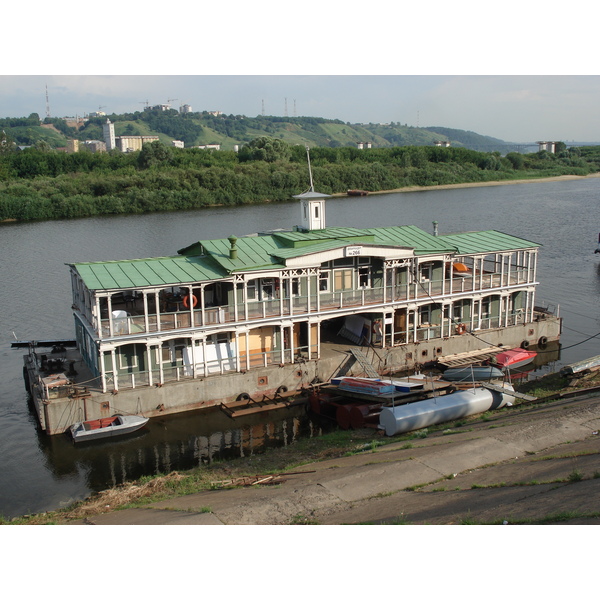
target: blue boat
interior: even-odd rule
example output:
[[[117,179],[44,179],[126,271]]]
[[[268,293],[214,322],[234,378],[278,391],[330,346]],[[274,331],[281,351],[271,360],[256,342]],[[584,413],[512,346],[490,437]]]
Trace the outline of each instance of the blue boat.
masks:
[[[474,366],[468,365],[461,367],[455,367],[449,368],[443,373],[442,378],[447,381],[457,382],[480,381],[484,381],[492,379],[503,379],[503,372],[499,369],[493,366]]]

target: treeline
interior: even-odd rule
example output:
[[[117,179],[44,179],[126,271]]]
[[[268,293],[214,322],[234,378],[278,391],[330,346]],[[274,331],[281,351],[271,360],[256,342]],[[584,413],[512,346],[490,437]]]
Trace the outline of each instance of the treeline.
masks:
[[[117,151],[96,154],[85,152],[69,154],[32,148],[21,151],[0,152],[0,220],[42,220],[194,209],[204,206],[285,201],[309,188],[306,149],[276,139],[258,138],[241,148],[239,152],[171,148],[157,142],[145,145],[140,152],[122,154]],[[408,187],[542,177],[570,174],[585,175],[600,170],[600,147],[562,149],[559,153],[511,154],[504,156],[459,148],[417,147],[360,150],[350,147],[332,148],[318,147],[309,151],[315,189],[324,193],[341,193],[353,188],[377,191]]]

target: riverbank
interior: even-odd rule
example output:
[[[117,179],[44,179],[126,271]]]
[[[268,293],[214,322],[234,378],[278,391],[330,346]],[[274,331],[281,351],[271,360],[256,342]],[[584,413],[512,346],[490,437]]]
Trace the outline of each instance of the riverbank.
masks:
[[[236,482],[235,474],[214,483],[211,489],[165,499],[155,496],[148,502],[122,510],[109,510],[68,521],[74,524],[116,525],[131,524],[226,524],[230,525],[355,524],[600,524],[600,507],[597,502],[600,486],[598,430],[600,426],[600,396],[594,396],[517,410],[498,411],[460,423],[446,424],[445,428],[379,446],[376,438],[353,445],[355,451],[295,467],[292,472],[281,472],[273,482],[263,477],[264,484],[228,485]],[[172,474],[159,483],[164,486],[187,475]],[[222,467],[213,476],[225,473]]]
[[[488,187],[506,185],[514,185],[531,183],[550,182],[564,181],[583,180],[593,178],[600,178],[600,172],[583,176],[573,175],[568,175],[549,177],[509,180],[489,181],[428,186],[412,186],[395,189],[369,192],[369,195],[375,195],[393,193],[413,192],[443,190],[482,187]],[[340,193],[331,195],[335,197],[343,197],[348,194]]]
[[[595,498],[600,491],[599,444],[600,414],[600,370],[569,379],[554,373],[525,387],[546,401],[494,411],[389,439],[376,430],[338,431],[252,456],[216,463],[190,471],[143,479],[107,490],[65,510],[12,520],[16,524],[318,524],[370,523],[455,524],[472,522],[491,524],[509,519],[514,523],[571,523],[600,524],[600,505],[582,500],[586,497]],[[518,499],[518,511],[511,505]]]

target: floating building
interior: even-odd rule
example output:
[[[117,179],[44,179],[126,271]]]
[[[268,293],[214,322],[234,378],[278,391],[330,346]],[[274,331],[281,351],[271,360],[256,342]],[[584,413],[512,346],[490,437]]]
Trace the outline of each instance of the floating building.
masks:
[[[457,353],[476,351],[494,345],[512,347],[560,339],[560,318],[536,307],[538,244],[495,230],[444,235],[429,233],[411,225],[365,228],[325,226],[327,195],[314,192],[312,184],[308,192],[295,196],[300,208],[298,224],[288,230],[195,241],[169,257],[70,264],[78,363],[66,361],[74,372],[85,366],[86,388],[68,388],[49,399],[50,388],[40,368],[42,358],[34,351],[25,357],[27,377],[45,431],[58,434],[76,421],[106,416],[118,412],[141,413],[147,416],[191,410],[235,401],[239,396],[256,397],[282,389],[293,391],[330,378],[346,357],[338,344],[335,352],[328,352],[329,342],[374,348],[378,358],[377,371],[419,368],[423,363]],[[67,373],[55,387],[74,383]]]

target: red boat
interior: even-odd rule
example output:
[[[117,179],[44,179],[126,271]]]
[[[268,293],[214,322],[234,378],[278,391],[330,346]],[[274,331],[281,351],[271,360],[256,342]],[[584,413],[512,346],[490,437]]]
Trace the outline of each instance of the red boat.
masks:
[[[367,196],[369,192],[365,190],[353,189],[351,190],[347,190],[347,195],[352,196]]]
[[[532,362],[537,355],[536,351],[532,351],[521,348],[517,348],[500,352],[495,358],[496,364],[503,369],[511,368],[518,368],[526,365]]]

